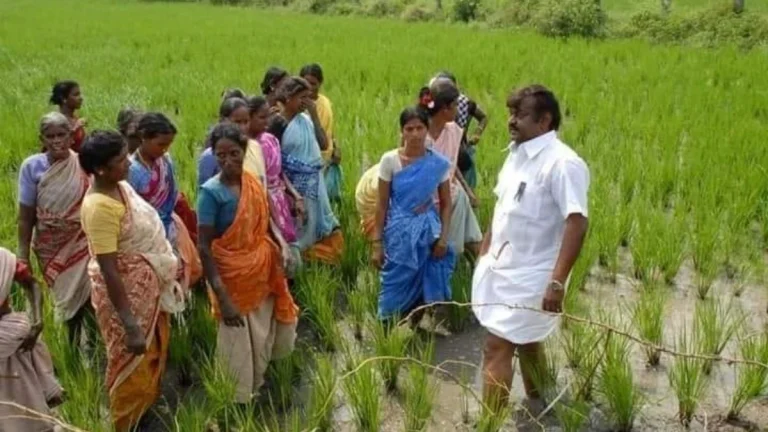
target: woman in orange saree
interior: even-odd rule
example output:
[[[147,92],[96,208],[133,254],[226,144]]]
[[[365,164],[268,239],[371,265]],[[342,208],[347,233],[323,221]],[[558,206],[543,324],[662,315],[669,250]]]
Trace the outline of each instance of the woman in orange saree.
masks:
[[[81,170],[76,153],[70,150],[72,135],[69,121],[62,113],[52,112],[42,118],[40,124],[40,139],[44,147],[44,152],[30,156],[22,164],[19,175],[18,195],[19,207],[18,230],[18,258],[29,265],[30,246],[39,260],[44,279],[52,292],[56,311],[59,318],[68,324],[70,343],[79,343],[83,319],[90,315],[90,304],[91,285],[87,274],[88,252],[87,242],[80,223],[80,206],[89,184],[88,176]]]
[[[198,204],[200,242],[199,247],[207,281],[211,284],[214,314],[219,320],[217,343],[217,356],[237,381],[236,401],[240,403],[247,403],[257,394],[264,381],[263,377],[270,361],[284,357],[292,352],[295,340],[298,309],[291,296],[283,270],[291,257],[290,249],[270,215],[269,200],[265,186],[242,166],[249,141],[234,124],[222,123],[211,132],[212,148],[220,166],[220,173],[210,179],[201,187]]]
[[[129,164],[127,146],[122,136],[116,132],[96,131],[85,140],[78,158],[84,171],[93,176],[93,185],[86,195],[81,208],[82,225],[87,237],[91,258],[88,269],[92,285],[92,301],[107,351],[106,385],[108,389],[112,419],[118,431],[130,430],[160,395],[160,383],[165,370],[170,333],[169,314],[183,311],[183,295],[176,279],[178,260],[165,234],[165,229],[156,210],[136,193],[125,180]]]

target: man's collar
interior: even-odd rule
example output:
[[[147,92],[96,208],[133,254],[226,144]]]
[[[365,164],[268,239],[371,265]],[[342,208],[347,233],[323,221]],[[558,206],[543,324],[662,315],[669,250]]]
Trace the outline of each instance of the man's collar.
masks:
[[[513,141],[508,145],[507,150],[518,149],[522,147],[525,151],[529,159],[533,158],[545,148],[550,143],[554,140],[557,136],[555,131],[550,131],[531,140],[518,144]]]

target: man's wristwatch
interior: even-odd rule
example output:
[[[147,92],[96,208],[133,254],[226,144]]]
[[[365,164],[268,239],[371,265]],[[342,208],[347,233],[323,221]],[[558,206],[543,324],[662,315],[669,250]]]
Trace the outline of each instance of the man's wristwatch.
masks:
[[[556,292],[560,292],[564,290],[564,284],[556,280],[551,280],[549,284],[549,288]]]

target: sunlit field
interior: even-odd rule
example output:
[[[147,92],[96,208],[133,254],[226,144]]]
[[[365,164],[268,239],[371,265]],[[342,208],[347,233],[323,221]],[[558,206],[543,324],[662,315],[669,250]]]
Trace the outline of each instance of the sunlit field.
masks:
[[[768,118],[767,55],[726,48],[713,50],[648,45],[638,41],[556,41],[524,32],[482,30],[439,24],[415,24],[362,18],[322,17],[262,10],[179,3],[141,3],[111,0],[7,0],[0,3],[0,187],[5,216],[0,219],[0,245],[13,250],[16,244],[16,181],[21,160],[38,150],[37,127],[55,80],[76,79],[86,98],[82,114],[90,128],[113,128],[118,110],[127,105],[166,112],[180,129],[171,150],[184,193],[196,197],[196,163],[207,128],[215,121],[222,90],[235,86],[254,94],[266,68],[276,64],[295,72],[305,63],[320,62],[326,72],[325,92],[334,103],[336,135],[343,150],[344,197],[337,209],[348,244],[340,270],[311,266],[299,276],[294,294],[302,308],[298,351],[290,358],[272,365],[267,386],[253,406],[235,406],[233,387],[214,360],[216,330],[204,295],[196,295],[190,311],[174,321],[170,359],[163,394],[147,420],[147,431],[270,431],[337,430],[341,431],[586,430],[704,430],[760,430],[768,427],[768,350],[765,246],[768,239]],[[505,98],[513,88],[536,82],[550,86],[560,98],[566,119],[560,137],[582,155],[591,168],[590,230],[585,248],[571,276],[564,319],[561,331],[548,342],[554,353],[548,369],[556,383],[549,395],[551,410],[533,419],[516,405],[503,415],[491,416],[478,402],[477,370],[465,364],[479,364],[483,333],[467,307],[453,306],[450,323],[456,336],[432,340],[423,334],[397,331],[386,336],[375,317],[379,276],[370,268],[354,205],[354,188],[361,173],[398,142],[397,114],[417,98],[419,88],[441,68],[456,73],[460,86],[490,114],[490,125],[478,147],[480,219],[485,230],[493,207],[492,189],[507,146]],[[66,344],[66,333],[48,308],[45,337],[68,399],[57,411],[62,420],[86,431],[108,431],[103,354],[86,357]],[[463,261],[454,277],[454,301],[469,303],[471,268]],[[515,403],[522,398],[522,383],[515,379]]]

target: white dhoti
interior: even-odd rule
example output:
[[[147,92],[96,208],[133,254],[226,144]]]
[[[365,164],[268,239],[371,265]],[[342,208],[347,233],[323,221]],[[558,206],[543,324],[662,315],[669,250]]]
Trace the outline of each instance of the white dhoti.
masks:
[[[560,318],[543,312],[513,307],[518,306],[541,310],[543,298],[551,276],[551,266],[546,266],[540,269],[503,267],[491,254],[487,254],[479,260],[473,276],[472,287],[472,295],[473,311],[481,325],[491,333],[515,344],[526,344],[544,341],[556,328]]]

